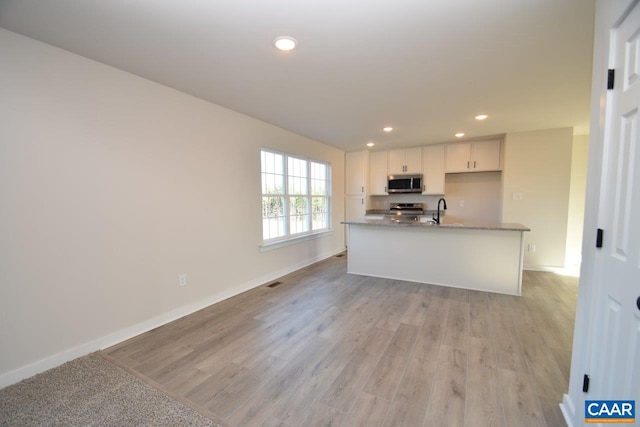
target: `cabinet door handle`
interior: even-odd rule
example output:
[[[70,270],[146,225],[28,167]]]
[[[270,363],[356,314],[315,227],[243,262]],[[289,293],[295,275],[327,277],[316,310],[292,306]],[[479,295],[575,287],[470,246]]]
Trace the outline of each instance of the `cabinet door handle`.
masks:
[[[470,162],[468,160],[467,165],[468,170],[470,166]]]
[[[476,167],[476,161],[474,161],[474,170]]]
[[[364,202],[364,199],[361,199],[361,203],[363,206]]]
[[[384,187],[384,192],[387,192],[387,186]]]
[[[361,190],[361,192],[364,193],[364,188],[362,185]]]

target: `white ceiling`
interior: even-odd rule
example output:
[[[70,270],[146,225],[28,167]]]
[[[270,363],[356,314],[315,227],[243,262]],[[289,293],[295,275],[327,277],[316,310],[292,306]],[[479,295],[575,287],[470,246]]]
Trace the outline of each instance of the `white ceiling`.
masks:
[[[374,141],[378,149],[451,141],[455,132],[464,131],[469,138],[512,132],[573,126],[578,134],[588,132],[594,8],[594,0],[129,0],[0,0],[0,26],[88,57],[323,142],[348,150],[362,149],[367,141]],[[291,35],[300,42],[297,50],[286,53],[275,50],[271,40],[280,35]],[[476,122],[472,116],[484,112],[491,116],[484,122]],[[388,135],[380,129],[387,124],[396,129]]]

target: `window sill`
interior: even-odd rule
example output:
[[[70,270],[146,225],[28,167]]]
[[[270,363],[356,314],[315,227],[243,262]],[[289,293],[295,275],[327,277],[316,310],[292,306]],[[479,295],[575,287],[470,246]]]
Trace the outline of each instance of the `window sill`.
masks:
[[[260,251],[264,252],[295,244],[300,243],[304,241],[325,237],[334,233],[332,229],[302,235],[286,238],[286,239],[269,242],[264,243],[260,245]]]

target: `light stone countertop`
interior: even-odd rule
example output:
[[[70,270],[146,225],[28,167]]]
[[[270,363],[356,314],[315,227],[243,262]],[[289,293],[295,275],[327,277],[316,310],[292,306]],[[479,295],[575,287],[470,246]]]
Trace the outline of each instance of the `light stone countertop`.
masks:
[[[521,231],[519,232],[531,231],[530,228],[518,223],[449,223],[433,224],[428,222],[414,221],[406,221],[396,222],[386,219],[364,219],[360,220],[343,221],[341,224],[354,225],[359,225],[385,227],[415,227],[424,228],[453,229],[497,230],[510,231]]]

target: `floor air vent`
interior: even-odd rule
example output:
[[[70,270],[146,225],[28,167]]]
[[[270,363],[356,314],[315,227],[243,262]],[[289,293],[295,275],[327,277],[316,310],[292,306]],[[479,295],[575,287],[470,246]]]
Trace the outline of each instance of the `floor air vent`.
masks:
[[[276,281],[266,286],[269,288],[273,288],[282,284],[282,282],[280,281]]]
[[[335,256],[338,258],[340,258],[346,256],[343,254],[339,254]]]

